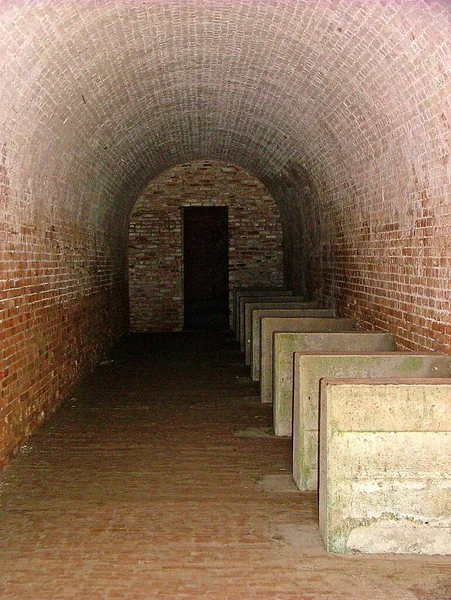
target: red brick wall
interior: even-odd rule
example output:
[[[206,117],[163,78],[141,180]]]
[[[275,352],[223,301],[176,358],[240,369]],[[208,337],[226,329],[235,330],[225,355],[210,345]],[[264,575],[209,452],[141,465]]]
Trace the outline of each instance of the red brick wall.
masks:
[[[23,188],[21,179],[15,175],[15,164],[4,145],[0,163],[0,343],[0,467],[17,451],[21,442],[65,399],[72,393],[81,376],[89,372],[128,326],[124,236],[111,229],[106,231],[99,228],[94,219],[77,219],[73,198],[70,194],[53,215],[48,209],[50,199],[37,189],[30,192],[30,179],[26,178],[28,185]]]
[[[18,449],[21,441],[70,394],[81,375],[90,371],[127,326],[127,315],[125,278],[120,276],[107,251],[106,246],[93,243],[92,234],[60,223],[42,229],[34,224],[0,228],[2,247],[0,254],[2,277],[0,284],[1,359],[0,450],[0,466]]]
[[[174,167],[154,180],[140,197],[132,212],[129,233],[130,307],[131,328],[136,331],[159,330],[180,330],[183,326],[182,229],[182,206],[229,206],[229,286],[279,286],[283,283],[282,250],[282,232],[279,212],[274,201],[262,184],[241,168],[216,162],[199,161]]]
[[[379,160],[380,171],[388,176],[379,182],[375,176],[369,181],[371,158],[376,146],[367,149],[367,156],[361,150],[354,172],[355,182],[343,182],[342,186],[326,185],[326,180],[315,181],[298,166],[296,184],[289,186],[278,184],[283,211],[291,212],[290,227],[285,228],[285,255],[287,259],[287,283],[298,291],[307,293],[326,306],[334,307],[339,314],[356,318],[364,329],[380,329],[394,332],[399,350],[436,351],[451,354],[451,202],[451,182],[447,177],[447,160],[436,156],[441,151],[430,149],[431,160],[414,168],[410,177],[398,147],[393,143]],[[437,139],[439,121],[433,120],[417,133],[417,139]]]
[[[343,314],[357,318],[363,328],[389,330],[396,334],[398,349],[419,350],[435,350],[451,355],[451,211],[448,200],[430,187],[419,190],[413,195],[405,191],[399,198],[383,199],[384,190],[380,192],[381,203],[370,204],[368,198],[350,190],[339,214],[325,222],[321,242],[312,253],[313,275],[311,279],[311,290],[327,303],[331,303]],[[332,197],[327,204],[331,205],[334,201]]]

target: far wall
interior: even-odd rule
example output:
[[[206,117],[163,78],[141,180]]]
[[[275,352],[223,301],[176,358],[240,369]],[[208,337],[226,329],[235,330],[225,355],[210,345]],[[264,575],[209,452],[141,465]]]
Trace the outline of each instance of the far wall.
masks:
[[[129,233],[129,277],[131,330],[136,331],[179,330],[183,328],[183,287],[182,208],[190,206],[229,206],[229,282],[230,292],[234,286],[281,286],[283,282],[283,236],[279,212],[274,200],[261,182],[237,166],[215,162],[197,161],[175,167],[162,174],[149,185],[138,200],[131,214]]]

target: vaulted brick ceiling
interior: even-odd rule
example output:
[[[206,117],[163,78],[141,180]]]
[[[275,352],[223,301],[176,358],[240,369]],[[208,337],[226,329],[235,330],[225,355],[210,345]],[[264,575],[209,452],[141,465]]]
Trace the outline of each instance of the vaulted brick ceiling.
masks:
[[[429,161],[444,158],[450,139],[451,14],[448,2],[297,0],[265,2],[204,0],[178,2],[174,0],[27,1],[1,3],[1,43],[3,89],[0,100],[1,115],[8,115],[4,130],[6,160],[15,165],[9,174],[12,188],[42,199],[41,210],[51,212],[60,199],[67,201],[66,213],[79,218],[126,215],[138,191],[153,177],[170,166],[197,158],[211,158],[239,164],[264,181],[276,196],[299,182],[300,174],[308,174],[320,189],[337,191],[343,186],[365,191],[371,184],[385,182],[388,196],[403,188],[407,177],[424,177],[422,154],[429,152]]]
[[[0,318],[2,333],[3,420],[0,425],[0,464],[124,331],[128,328],[127,232],[130,210],[148,181],[169,167],[199,158],[237,164],[264,182],[279,206],[284,236],[285,285],[359,321],[361,328],[392,330],[401,349],[450,351],[451,211],[451,0],[3,0],[0,4],[0,263]]]

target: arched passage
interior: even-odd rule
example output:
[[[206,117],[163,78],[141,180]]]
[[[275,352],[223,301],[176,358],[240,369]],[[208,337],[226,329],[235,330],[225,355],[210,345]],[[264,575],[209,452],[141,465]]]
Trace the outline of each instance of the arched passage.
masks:
[[[140,196],[131,213],[129,233],[129,277],[131,330],[136,331],[179,331],[184,325],[184,302],[183,293],[185,274],[183,251],[183,211],[190,207],[228,208],[228,287],[231,295],[233,287],[254,286],[278,287],[283,285],[283,242],[282,225],[278,209],[272,197],[260,182],[242,169],[234,165],[213,161],[195,161],[168,170],[152,181]]]
[[[142,189],[159,173],[177,164],[206,158],[240,165],[262,181],[279,205],[282,221],[290,224],[285,233],[287,282],[296,289],[306,286],[311,295],[360,320],[365,327],[392,329],[401,348],[433,349],[450,353],[449,295],[450,167],[451,18],[448,1],[329,2],[273,1],[257,2],[121,2],[25,2],[5,1],[0,10],[1,86],[0,110],[4,118],[1,133],[0,199],[2,214],[1,246],[4,277],[2,281],[2,439],[0,459],[3,463],[28,433],[67,395],[78,380],[128,327],[126,250],[129,213]]]

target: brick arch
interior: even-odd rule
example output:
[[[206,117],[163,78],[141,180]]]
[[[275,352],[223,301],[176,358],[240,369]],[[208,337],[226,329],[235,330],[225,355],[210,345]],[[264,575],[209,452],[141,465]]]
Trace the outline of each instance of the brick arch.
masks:
[[[66,2],[7,0],[0,7],[1,96],[0,167],[1,245],[7,302],[0,308],[5,341],[2,368],[5,407],[15,406],[3,423],[2,461],[34,427],[127,328],[127,224],[131,208],[147,181],[171,166],[205,158],[237,164],[261,180],[277,202],[285,228],[286,277],[296,290],[305,285],[312,295],[359,319],[365,327],[394,330],[400,347],[451,352],[449,333],[450,228],[451,16],[447,0],[341,1],[266,0],[262,2],[197,0]]]
[[[131,328],[136,331],[179,330],[183,328],[183,278],[182,233],[182,208],[193,206],[228,207],[229,231],[229,288],[257,286],[277,287],[283,285],[283,238],[280,214],[274,200],[261,182],[236,165],[212,161],[196,161],[171,168],[153,180],[139,197],[131,214],[129,232],[130,306]]]

